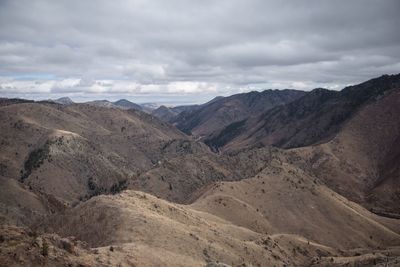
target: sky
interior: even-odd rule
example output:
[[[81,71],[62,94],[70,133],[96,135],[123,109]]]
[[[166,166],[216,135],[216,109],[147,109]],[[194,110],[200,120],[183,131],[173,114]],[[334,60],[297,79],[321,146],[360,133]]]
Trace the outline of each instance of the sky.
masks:
[[[99,99],[115,100],[125,98],[138,103],[148,102],[177,103],[201,103],[220,95],[228,95],[255,90],[291,88],[305,90],[321,87],[338,90],[347,85],[354,84],[385,74],[400,73],[400,0],[339,0],[335,1],[319,0],[203,0],[199,1],[183,0],[98,0],[94,1],[84,0],[0,0],[0,97],[18,97],[38,100],[68,96],[78,102]]]

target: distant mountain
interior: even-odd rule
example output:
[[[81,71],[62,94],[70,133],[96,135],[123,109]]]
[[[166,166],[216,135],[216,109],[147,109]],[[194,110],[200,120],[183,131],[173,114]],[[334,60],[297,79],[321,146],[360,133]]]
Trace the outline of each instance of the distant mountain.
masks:
[[[143,110],[143,108],[139,105],[129,101],[125,99],[121,99],[112,103],[114,104],[114,105],[123,109],[128,109]]]
[[[191,112],[195,110],[196,110],[204,105],[208,104],[206,102],[205,104],[197,105],[185,105],[177,106],[170,108],[172,111],[177,113],[178,114],[182,113],[183,112]]]
[[[151,112],[152,115],[166,122],[173,122],[179,114],[185,111],[188,112],[188,111],[192,111],[197,109],[202,105],[186,105],[173,107],[169,107],[162,105],[161,106]]]
[[[156,110],[159,108],[165,109],[166,108],[170,110],[174,113],[176,113],[176,115],[185,110],[193,108],[198,106],[200,105],[179,105],[177,106],[165,103],[142,103],[144,104],[140,104],[143,109],[146,113],[152,114],[156,117],[158,112]]]
[[[305,94],[305,92],[296,90],[266,90],[262,92],[256,92],[256,91],[234,95],[227,97],[218,97],[205,104],[198,107],[183,111],[175,118],[172,121],[179,129],[186,133],[201,137],[206,140],[230,124],[246,119],[253,115],[262,113],[276,106],[294,101]]]
[[[92,100],[94,101],[85,102],[85,104],[88,104],[94,106],[100,107],[117,108],[117,106],[116,106],[111,102],[107,100]]]
[[[392,89],[400,86],[400,75],[386,75],[373,79],[358,85],[347,87],[341,91],[332,91],[325,89],[316,89],[287,104],[277,106],[264,112],[258,116],[245,119],[228,125],[206,141],[208,145],[217,148],[235,149],[247,147],[254,147],[267,145],[271,145],[285,148],[289,148],[305,146],[326,141],[333,137],[340,129],[345,122],[363,105],[380,97]]]
[[[142,111],[143,109],[140,105],[136,104],[125,99],[120,99],[120,100],[113,102],[106,100],[97,100],[86,102],[86,104],[87,104],[100,107],[117,108],[126,110],[131,109],[139,110]]]
[[[175,112],[172,108],[169,108],[163,105],[159,107],[151,112],[152,115],[166,122],[168,122],[170,121],[178,115],[180,113]]]
[[[156,109],[161,106],[159,105],[161,104],[153,103],[143,103],[139,105],[142,107],[143,111],[149,114],[150,114]]]
[[[68,97],[63,97],[59,98],[55,100],[53,100],[53,102],[64,105],[68,105],[73,104],[75,103]]]

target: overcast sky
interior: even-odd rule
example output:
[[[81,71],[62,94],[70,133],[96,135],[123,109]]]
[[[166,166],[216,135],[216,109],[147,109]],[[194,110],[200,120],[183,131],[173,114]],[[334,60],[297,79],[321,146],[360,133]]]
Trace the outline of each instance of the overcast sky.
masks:
[[[172,0],[90,1],[80,0],[42,1],[0,0],[0,96],[42,99],[70,96],[75,101],[106,98],[112,100],[124,98],[137,102],[203,102],[215,96],[272,88],[290,88],[308,90],[317,87],[340,89],[345,85],[357,83],[386,73],[391,74],[400,72],[400,0],[301,1],[233,0]]]

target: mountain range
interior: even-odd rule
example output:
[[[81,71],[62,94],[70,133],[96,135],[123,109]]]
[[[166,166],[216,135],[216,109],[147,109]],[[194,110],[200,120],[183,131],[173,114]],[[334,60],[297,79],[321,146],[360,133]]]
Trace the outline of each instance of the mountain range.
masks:
[[[37,102],[19,99],[0,98],[0,266],[294,266],[397,266],[400,262],[400,103],[400,74],[383,76],[337,91],[318,88],[309,92],[294,90],[268,90],[215,98],[206,104],[177,107],[160,106],[149,114],[140,106],[126,100],[74,103],[67,98]]]

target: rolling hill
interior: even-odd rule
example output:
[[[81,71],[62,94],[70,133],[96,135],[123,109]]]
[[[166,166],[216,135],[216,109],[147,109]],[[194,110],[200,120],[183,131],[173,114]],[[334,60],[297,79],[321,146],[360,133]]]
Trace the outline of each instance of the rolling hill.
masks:
[[[0,120],[2,129],[0,143],[0,177],[6,181],[2,185],[16,192],[25,190],[37,194],[43,205],[38,211],[42,211],[50,205],[47,210],[60,210],[99,194],[112,194],[127,188],[142,190],[173,201],[185,202],[196,189],[209,182],[224,179],[238,179],[242,178],[230,167],[223,163],[219,157],[211,152],[206,145],[193,141],[174,127],[140,111],[103,108],[85,104],[61,105],[50,103],[16,103],[0,107]],[[17,209],[20,200],[16,200],[11,206]]]

